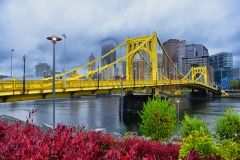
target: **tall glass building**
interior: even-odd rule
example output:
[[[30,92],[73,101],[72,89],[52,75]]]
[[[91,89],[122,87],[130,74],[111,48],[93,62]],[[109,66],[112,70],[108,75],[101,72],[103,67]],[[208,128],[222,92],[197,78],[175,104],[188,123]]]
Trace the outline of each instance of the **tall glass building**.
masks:
[[[214,81],[217,85],[221,85],[221,80],[224,78],[233,78],[233,57],[232,53],[224,52],[222,52],[217,54],[209,56],[210,64],[213,68],[214,72]]]
[[[110,39],[106,39],[102,41],[101,48],[101,53],[102,57],[104,55],[113,49],[116,48],[116,43],[113,39],[109,38]],[[104,60],[105,61],[107,65],[108,64],[109,64],[115,61],[116,61],[116,51],[113,51],[115,52],[105,57],[102,62],[102,64]],[[114,68],[116,68],[116,64],[115,63]],[[104,65],[103,63],[102,66]]]

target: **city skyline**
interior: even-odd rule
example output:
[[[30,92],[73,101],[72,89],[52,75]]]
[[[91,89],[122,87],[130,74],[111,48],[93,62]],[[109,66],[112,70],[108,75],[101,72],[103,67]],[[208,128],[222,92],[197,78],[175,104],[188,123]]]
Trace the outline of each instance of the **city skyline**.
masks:
[[[27,0],[22,2],[15,0],[10,1],[1,1],[0,4],[0,18],[1,22],[0,26],[2,33],[0,39],[0,75],[11,75],[11,51],[13,48],[12,57],[13,76],[20,77],[23,75],[23,55],[26,55],[26,75],[35,75],[35,66],[39,63],[46,63],[52,66],[52,43],[46,39],[49,36],[55,35],[63,39],[62,34],[66,33],[66,58],[64,55],[64,40],[56,43],[56,71],[62,71],[64,64],[64,59],[66,59],[66,71],[87,63],[88,59],[90,53],[94,53],[95,57],[100,57],[101,53],[101,41],[111,37],[116,41],[117,45],[129,37],[132,38],[151,34],[155,31],[162,43],[169,39],[176,39],[185,40],[190,44],[202,44],[208,48],[209,55],[225,52],[233,53],[234,68],[240,68],[240,25],[238,21],[240,18],[240,12],[238,8],[240,6],[240,2],[236,0],[228,2],[221,0],[216,0],[210,1],[204,0],[196,6],[195,1],[185,0],[180,2],[172,0],[168,1],[115,1],[105,0],[101,2],[94,0],[90,2],[86,1],[73,1],[61,2],[54,0],[50,2],[45,0],[41,1],[35,1]]]

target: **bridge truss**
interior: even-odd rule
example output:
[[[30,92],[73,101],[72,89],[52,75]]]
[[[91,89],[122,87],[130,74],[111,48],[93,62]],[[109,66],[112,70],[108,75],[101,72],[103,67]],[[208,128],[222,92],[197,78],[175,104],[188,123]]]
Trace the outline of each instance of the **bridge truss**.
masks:
[[[111,51],[100,57],[92,61],[61,74],[56,74],[56,97],[62,97],[95,94],[116,92],[121,89],[121,81],[123,80],[123,87],[124,91],[129,91],[138,89],[153,88],[161,88],[167,86],[178,86],[201,90],[216,91],[217,89],[213,87],[209,78],[207,67],[192,67],[186,76],[182,74],[175,64],[174,64],[165,50],[156,33],[154,31],[151,35],[134,38],[128,38]],[[22,87],[23,85],[22,81],[16,79],[8,80],[0,80],[0,102],[4,102],[24,100],[52,98],[52,76],[41,80],[27,80],[25,86],[25,91]],[[117,52],[118,58],[116,60],[109,64],[104,63],[105,58]],[[114,72],[115,65],[119,67],[119,72],[116,76]],[[92,65],[101,64],[101,66],[92,70],[88,70],[89,68],[93,68]],[[64,74],[68,76],[65,81],[63,80]],[[122,75],[125,67],[126,69],[126,75]],[[123,55],[123,49],[125,49],[125,53]],[[120,77],[124,76],[124,80]]]

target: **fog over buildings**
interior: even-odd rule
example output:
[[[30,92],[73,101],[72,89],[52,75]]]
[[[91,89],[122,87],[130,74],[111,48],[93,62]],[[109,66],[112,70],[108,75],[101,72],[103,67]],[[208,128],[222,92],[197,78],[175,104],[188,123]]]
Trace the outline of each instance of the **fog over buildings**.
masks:
[[[233,54],[233,60],[234,68],[240,68],[240,23],[238,23],[240,16],[239,8],[240,1],[236,0],[229,1],[221,0],[203,0],[196,5],[196,2],[191,0],[179,1],[166,0],[162,1],[146,1],[142,0],[136,1],[130,1],[124,0],[115,2],[108,0],[103,2],[98,0],[86,1],[76,1],[72,0],[59,2],[55,0],[50,2],[46,0],[38,1],[27,0],[23,1],[12,0],[10,1],[1,1],[0,4],[0,26],[1,30],[0,45],[0,75],[11,76],[11,51],[13,48],[12,57],[12,75],[15,77],[22,77],[23,71],[23,62],[22,57],[26,54],[26,74],[35,76],[35,66],[39,63],[46,63],[52,67],[52,43],[45,38],[55,35],[63,39],[62,34],[66,33],[66,56],[64,53],[64,40],[60,41],[56,43],[56,71],[61,72],[64,68],[64,62],[66,59],[66,70],[70,70],[76,67],[86,64],[91,52],[96,58],[102,56],[102,41],[112,37],[115,44],[119,44],[128,38],[150,35],[155,31],[162,43],[170,39],[186,40],[190,44],[203,44],[208,50],[209,56],[223,52],[228,52]],[[106,63],[115,58],[114,56],[106,58]],[[180,57],[172,57],[175,59]]]

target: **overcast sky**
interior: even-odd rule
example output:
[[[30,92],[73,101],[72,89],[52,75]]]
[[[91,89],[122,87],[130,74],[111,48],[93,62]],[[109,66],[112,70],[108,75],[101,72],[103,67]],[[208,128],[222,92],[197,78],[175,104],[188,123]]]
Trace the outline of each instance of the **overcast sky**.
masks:
[[[39,63],[48,63],[52,67],[52,43],[46,39],[49,36],[55,35],[63,38],[61,34],[65,33],[67,37],[66,42],[67,49],[66,62],[67,62],[66,69],[68,70],[87,63],[91,52],[98,58],[101,53],[101,41],[107,38],[113,38],[118,45],[128,37],[134,38],[139,36],[148,35],[155,31],[162,43],[169,39],[173,38],[181,40],[185,40],[190,44],[195,43],[202,44],[207,47],[210,55],[225,51],[233,53],[234,59],[234,68],[240,67],[240,0],[234,0],[229,1],[223,0],[203,0],[199,1],[187,0],[41,0],[37,1],[31,0],[0,0],[0,28],[1,32],[0,39],[0,75],[11,75],[11,50],[14,49],[12,61],[13,63],[13,76],[20,77],[23,75],[23,55],[26,55],[26,75],[35,75],[35,66]],[[64,66],[64,41],[61,41],[56,44],[56,71],[61,71]]]

